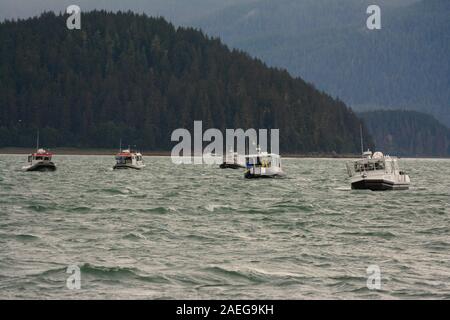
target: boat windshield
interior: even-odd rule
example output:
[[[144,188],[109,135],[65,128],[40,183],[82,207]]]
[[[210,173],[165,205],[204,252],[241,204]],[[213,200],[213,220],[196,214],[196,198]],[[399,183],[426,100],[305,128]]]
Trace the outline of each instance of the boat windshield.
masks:
[[[119,164],[133,163],[132,162],[132,157],[130,156],[117,156],[116,158],[116,162]]]
[[[274,158],[269,156],[260,156],[258,157],[251,157],[247,158],[246,162],[247,166],[258,167],[268,168],[274,166],[279,167],[280,165],[278,158]]]
[[[37,156],[32,157],[34,156],[29,156],[28,159],[29,162],[34,159],[34,160],[39,161],[49,161],[52,159],[48,156],[36,155]]]
[[[383,170],[385,169],[385,165],[384,161],[380,160],[380,161],[358,162],[357,161],[354,165],[354,171],[357,172],[371,171],[378,170]]]

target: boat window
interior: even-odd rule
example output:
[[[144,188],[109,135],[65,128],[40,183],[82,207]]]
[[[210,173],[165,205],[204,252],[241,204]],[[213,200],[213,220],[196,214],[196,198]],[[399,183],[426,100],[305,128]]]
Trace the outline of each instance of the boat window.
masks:
[[[384,170],[385,168],[385,167],[384,163],[380,161],[381,162],[376,162],[375,165],[375,170]]]
[[[267,168],[271,166],[271,162],[270,159],[262,159],[261,164],[261,166]]]
[[[383,170],[385,169],[385,165],[384,162],[380,161],[376,162],[358,163],[356,163],[354,165],[354,171],[357,172],[370,171],[379,170]]]
[[[122,164],[129,163],[133,162],[132,161],[131,157],[118,156],[117,158],[116,156],[116,159],[117,163]]]
[[[34,158],[30,155],[29,157],[28,155],[28,162],[32,162],[32,158]]]
[[[255,158],[248,158],[247,160],[247,164],[249,165],[256,166],[258,167],[262,165],[260,156]]]
[[[36,155],[35,160],[43,160],[43,157],[41,156],[37,156]]]
[[[386,171],[387,173],[391,173],[392,171],[392,163],[390,162],[386,162],[385,167],[386,165]]]
[[[364,165],[363,165],[360,163],[355,163],[354,166],[354,171],[356,172],[360,172],[364,171]]]
[[[393,163],[394,170],[399,171],[399,166],[397,161],[395,159]]]

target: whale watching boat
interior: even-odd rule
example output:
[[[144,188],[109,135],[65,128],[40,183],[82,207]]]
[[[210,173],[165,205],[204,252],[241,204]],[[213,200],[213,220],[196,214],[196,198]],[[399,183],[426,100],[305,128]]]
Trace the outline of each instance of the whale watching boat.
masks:
[[[26,171],[56,171],[56,166],[52,160],[53,154],[45,150],[46,149],[39,148],[39,130],[37,134],[36,152],[29,155],[28,158],[28,165],[21,168]]]
[[[364,153],[363,133],[362,126],[360,126],[361,148],[362,158],[352,162],[346,163],[347,171],[351,181],[351,189],[366,189],[374,191],[389,190],[404,190],[409,189],[410,181],[410,177],[405,172],[400,170],[398,162],[398,158],[385,155],[381,152],[372,153],[369,149]]]
[[[52,160],[53,154],[43,149],[39,149],[34,153],[30,154],[28,157],[28,165],[22,168],[26,171],[54,171],[56,170],[56,166]]]
[[[410,177],[405,172],[400,170],[397,157],[391,157],[380,152],[372,153],[370,150],[363,153],[362,159],[357,160],[347,164],[347,170],[351,180],[351,189],[366,189],[374,191],[385,190],[404,190],[409,189],[410,181]]]
[[[141,153],[134,151],[133,152],[130,148],[125,150],[121,151],[116,155],[115,160],[116,158],[116,163],[113,168],[114,169],[134,169],[139,170],[145,167],[145,166],[143,162],[143,158]]]
[[[245,157],[232,150],[225,156],[224,162],[220,165],[221,170],[222,169],[231,168],[231,169],[235,169],[246,168],[246,164]]]
[[[282,169],[281,164],[281,157],[277,154],[262,152],[258,146],[257,153],[252,155],[246,155],[245,158],[246,165],[245,178],[251,179],[252,178],[270,178],[281,177],[285,175]]]

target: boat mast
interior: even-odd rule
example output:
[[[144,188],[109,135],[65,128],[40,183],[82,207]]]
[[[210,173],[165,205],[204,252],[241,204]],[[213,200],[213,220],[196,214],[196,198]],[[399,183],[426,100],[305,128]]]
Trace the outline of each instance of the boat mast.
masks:
[[[360,124],[360,132],[361,148],[361,155],[365,154],[364,153],[363,137],[362,124]]]
[[[122,139],[120,139],[119,148],[119,152],[122,152]]]
[[[39,128],[37,131],[37,137],[36,146],[36,150],[39,150]]]
[[[363,138],[363,134],[362,125],[360,122],[360,131],[361,147],[361,156],[363,160],[364,158],[364,151]],[[362,163],[363,166],[364,176],[366,176],[366,170],[365,165],[366,164]]]

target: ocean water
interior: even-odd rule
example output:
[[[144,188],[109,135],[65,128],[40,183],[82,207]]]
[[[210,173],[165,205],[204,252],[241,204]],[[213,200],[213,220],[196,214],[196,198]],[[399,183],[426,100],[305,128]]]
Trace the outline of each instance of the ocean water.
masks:
[[[176,166],[166,157],[145,157],[147,167],[142,171],[113,171],[114,158],[103,156],[56,156],[57,172],[27,173],[20,170],[27,156],[0,155],[0,298],[57,299],[239,299],[366,299],[450,299],[450,160],[402,159],[401,166],[411,175],[412,185],[409,191],[372,192],[351,190],[346,176],[345,159],[285,159],[283,164],[287,175],[285,179],[245,180],[240,170],[221,170],[213,166]],[[81,273],[81,289],[69,290],[66,284],[67,267],[77,265]],[[377,265],[381,272],[381,290],[370,290],[367,286],[367,267]]]

